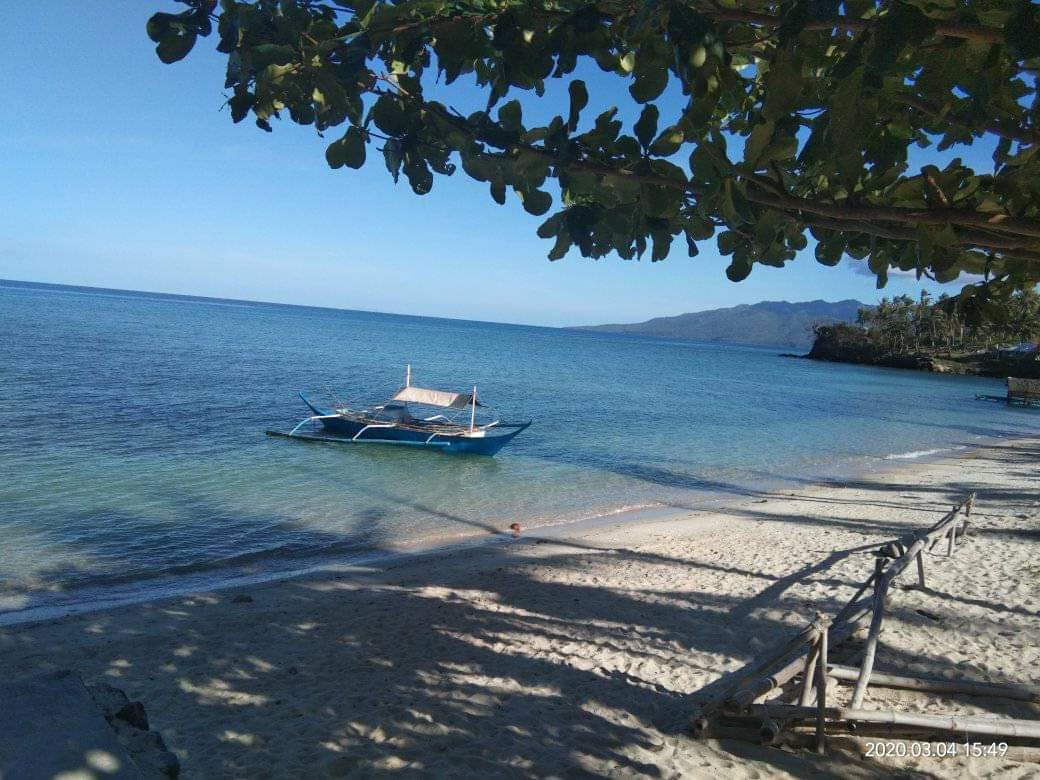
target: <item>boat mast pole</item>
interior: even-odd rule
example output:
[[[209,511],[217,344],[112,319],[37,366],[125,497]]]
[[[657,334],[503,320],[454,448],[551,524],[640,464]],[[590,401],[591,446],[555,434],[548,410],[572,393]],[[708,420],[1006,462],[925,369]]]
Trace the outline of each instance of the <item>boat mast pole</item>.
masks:
[[[473,388],[471,414],[470,433],[473,433],[475,426],[475,417],[477,401],[477,388],[475,385]]]
[[[406,378],[405,387],[410,387],[411,369],[410,364],[406,364]]]

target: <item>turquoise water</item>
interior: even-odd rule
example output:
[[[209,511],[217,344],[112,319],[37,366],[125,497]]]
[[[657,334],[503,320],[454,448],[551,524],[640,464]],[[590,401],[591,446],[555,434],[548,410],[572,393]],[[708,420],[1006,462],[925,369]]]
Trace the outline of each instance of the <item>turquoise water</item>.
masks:
[[[13,285],[0,284],[0,344],[3,348],[0,444],[0,610],[80,602],[189,581],[292,570],[324,560],[342,561],[484,534],[518,521],[526,527],[586,519],[627,509],[664,506],[693,507],[758,488],[853,473],[897,457],[910,457],[972,445],[986,438],[1039,432],[1040,416],[974,401],[975,392],[1001,392],[1001,382],[816,363],[777,357],[778,350],[671,342],[549,329],[296,307]],[[402,448],[305,444],[264,436],[265,428],[288,429],[306,414],[296,391],[332,386],[348,399],[381,400],[401,384],[405,363],[412,363],[416,384],[462,390],[477,385],[483,398],[509,419],[532,419],[535,423],[496,458],[456,457]]]

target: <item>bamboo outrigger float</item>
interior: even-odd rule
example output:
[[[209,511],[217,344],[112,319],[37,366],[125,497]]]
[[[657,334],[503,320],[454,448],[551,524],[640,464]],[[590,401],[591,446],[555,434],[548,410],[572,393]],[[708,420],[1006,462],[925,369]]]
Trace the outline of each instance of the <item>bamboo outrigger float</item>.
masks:
[[[302,392],[300,397],[313,413],[287,432],[268,430],[266,434],[310,441],[341,443],[373,443],[422,447],[458,454],[475,454],[492,456],[532,423],[509,423],[497,419],[482,423],[477,422],[477,407],[481,406],[475,385],[470,393],[459,393],[417,387],[411,384],[411,365],[406,368],[405,384],[383,404],[357,409],[341,404],[323,405]],[[430,407],[444,411],[427,417],[414,417],[410,405]],[[301,431],[309,424],[320,424],[323,433]],[[460,421],[449,416],[453,411],[457,416],[468,411],[468,418]]]

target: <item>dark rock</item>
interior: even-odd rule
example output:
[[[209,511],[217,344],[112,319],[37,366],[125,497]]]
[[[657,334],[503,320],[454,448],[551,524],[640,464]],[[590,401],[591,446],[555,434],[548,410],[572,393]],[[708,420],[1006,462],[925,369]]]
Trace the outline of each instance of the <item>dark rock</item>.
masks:
[[[144,778],[177,778],[180,770],[179,758],[168,750],[162,737],[158,732],[149,730],[149,724],[144,705],[137,701],[131,702],[123,691],[106,683],[98,683],[87,687],[88,692],[114,731],[119,742],[126,750]]]
[[[250,596],[245,594],[238,594],[231,599],[231,603],[238,604],[253,603],[254,599]]]

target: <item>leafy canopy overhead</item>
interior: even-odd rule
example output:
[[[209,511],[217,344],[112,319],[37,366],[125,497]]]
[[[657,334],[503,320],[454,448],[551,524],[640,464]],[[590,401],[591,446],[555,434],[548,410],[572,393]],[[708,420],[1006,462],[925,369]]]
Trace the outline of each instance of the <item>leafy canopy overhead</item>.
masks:
[[[1032,288],[1040,279],[1040,7],[1025,0],[665,0],[399,0],[178,0],[187,10],[154,14],[147,26],[160,58],[168,64],[187,56],[199,37],[218,33],[217,50],[227,55],[228,108],[235,123],[251,115],[268,132],[275,117],[336,133],[325,154],[331,167],[360,168],[377,152],[396,181],[402,172],[415,192],[423,196],[460,161],[465,174],[486,184],[500,205],[511,188],[529,214],[548,215],[537,234],[555,241],[548,257],[559,259],[575,246],[582,255],[666,258],[676,237],[684,238],[691,257],[700,242],[715,238],[734,282],[746,278],[755,263],[781,267],[814,238],[818,262],[835,266],[845,254],[867,261],[882,287],[891,267],[950,282],[962,272],[985,275],[987,284],[965,287],[963,300],[984,312],[1014,289]],[[614,109],[589,117],[587,85],[571,76],[568,103],[547,125],[526,122],[518,91],[543,95],[547,79],[567,79],[584,59],[622,81],[642,110],[628,127]],[[470,77],[487,95],[486,109],[466,115],[424,93],[446,95],[460,77]],[[989,137],[996,141],[990,169],[976,170],[953,153]],[[910,168],[907,154],[913,146],[953,150],[945,167]],[[665,114],[660,98],[670,84],[684,95],[678,110]]]

